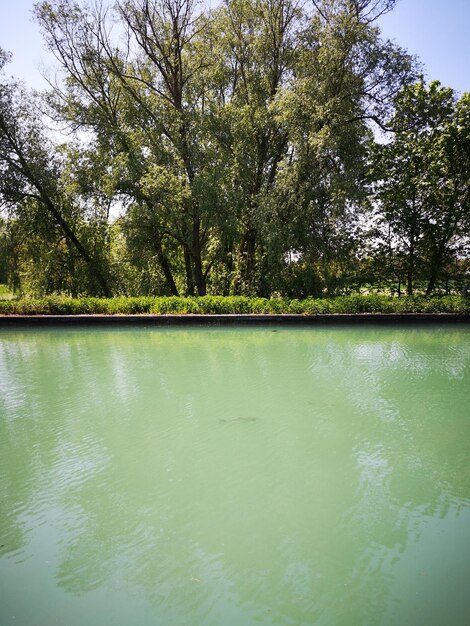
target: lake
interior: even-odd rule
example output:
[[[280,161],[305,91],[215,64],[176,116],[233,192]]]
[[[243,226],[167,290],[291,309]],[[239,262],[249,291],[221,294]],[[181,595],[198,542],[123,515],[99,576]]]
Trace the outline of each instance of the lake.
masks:
[[[96,328],[0,329],[0,622],[1,626],[260,625],[378,626],[468,625],[470,607],[470,326],[407,325],[400,326],[175,328]]]

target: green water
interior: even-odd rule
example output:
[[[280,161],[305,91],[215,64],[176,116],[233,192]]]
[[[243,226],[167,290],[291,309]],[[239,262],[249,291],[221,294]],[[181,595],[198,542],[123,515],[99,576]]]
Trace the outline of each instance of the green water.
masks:
[[[293,625],[467,625],[470,621],[470,334],[469,326],[380,328],[371,326],[337,328],[103,329],[0,330],[0,626]]]

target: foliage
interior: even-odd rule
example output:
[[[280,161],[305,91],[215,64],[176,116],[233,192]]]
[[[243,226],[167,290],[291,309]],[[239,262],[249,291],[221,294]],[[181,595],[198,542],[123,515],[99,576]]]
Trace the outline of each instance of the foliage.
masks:
[[[103,2],[53,0],[36,3],[35,15],[47,45],[62,68],[56,85],[44,95],[31,94],[15,80],[0,80],[0,204],[7,210],[0,226],[0,278],[17,292],[34,296],[53,293],[100,296],[187,296],[211,294],[299,298],[344,294],[372,282],[405,284],[409,294],[426,278],[428,293],[468,277],[460,270],[468,251],[469,95],[457,99],[452,90],[417,82],[417,61],[404,50],[381,37],[376,19],[394,7],[396,0],[316,0],[308,5],[297,0],[226,0],[212,9],[188,0],[136,0],[109,6]],[[374,130],[392,132],[389,143],[376,144]],[[0,50],[0,71],[9,57]]]
[[[375,147],[374,164],[376,180],[375,195],[377,203],[376,212],[388,261],[396,276],[407,283],[407,293],[411,295],[417,278],[427,276],[427,294],[434,290],[438,277],[446,274],[458,258],[462,258],[470,253],[470,94],[464,94],[459,101],[452,89],[442,87],[436,80],[427,87],[422,80],[416,84],[408,86],[401,91],[395,101],[395,112],[391,121],[394,134],[391,142]]]
[[[69,178],[71,168],[48,140],[41,122],[41,113],[35,96],[28,97],[21,85],[12,81],[6,81],[0,84],[0,200],[8,212],[7,230],[18,258],[22,257],[24,262],[17,261],[14,271],[17,277],[23,272],[41,284],[40,290],[46,292],[55,290],[76,291],[74,282],[81,272],[85,273],[84,281],[89,291],[110,295],[110,290],[103,266],[103,228],[106,221],[92,214],[85,222],[80,205],[81,199],[77,197],[74,191],[73,179]],[[0,54],[0,69],[3,60]]]
[[[66,298],[62,296],[52,296],[40,299],[20,299],[12,301],[0,301],[0,315],[46,315],[51,314],[64,315],[99,314],[119,315],[123,314],[286,314],[314,315],[318,314],[395,313],[449,313],[470,314],[470,299],[457,296],[430,297],[416,296],[399,298],[375,294],[375,295],[355,295],[326,299],[318,299],[308,298],[304,300],[281,298],[270,299],[255,297],[233,296],[173,297],[142,297],[134,298],[118,297],[109,299],[91,298]]]
[[[125,206],[119,227],[125,241],[124,267],[132,266],[139,277],[134,292],[205,294],[207,290],[225,293],[270,295],[274,284],[290,273],[285,258],[293,249],[301,261],[315,270],[331,292],[342,269],[329,269],[332,260],[348,263],[357,248],[357,229],[351,229],[363,191],[366,144],[370,139],[369,122],[383,115],[399,87],[413,77],[412,60],[405,52],[381,38],[373,20],[395,3],[373,0],[358,3],[321,1],[311,9],[295,0],[229,0],[212,10],[199,10],[191,0],[143,0],[120,3],[112,16],[101,4],[94,7],[57,0],[37,4],[36,15],[48,45],[62,64],[64,81],[49,98],[52,115],[75,131],[86,132],[88,147],[80,153],[82,192],[91,187],[109,201]],[[118,22],[129,46],[113,37],[112,21]],[[129,283],[119,275],[114,290]]]

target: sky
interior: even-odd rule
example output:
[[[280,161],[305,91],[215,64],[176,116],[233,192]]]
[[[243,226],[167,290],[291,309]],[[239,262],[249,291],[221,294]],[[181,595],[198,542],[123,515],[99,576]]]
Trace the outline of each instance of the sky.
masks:
[[[470,91],[470,0],[400,0],[394,11],[383,17],[379,24],[384,35],[419,57],[424,66],[426,79],[435,79],[459,92]],[[39,90],[47,85],[41,75],[41,68],[53,73],[53,58],[45,51],[38,25],[32,20],[32,11],[34,0],[0,0],[0,47],[13,53],[13,61],[7,68],[7,73],[23,80],[30,86]]]
[[[470,0],[400,0],[395,9],[380,20],[382,34],[404,47],[411,53],[417,55],[423,64],[425,77],[430,80],[439,80],[443,85],[454,88],[458,92],[470,91]]]

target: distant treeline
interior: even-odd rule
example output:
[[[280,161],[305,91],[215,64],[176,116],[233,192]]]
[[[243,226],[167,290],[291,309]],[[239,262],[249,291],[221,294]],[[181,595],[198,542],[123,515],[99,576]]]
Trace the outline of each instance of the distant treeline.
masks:
[[[36,94],[6,75],[9,54],[0,49],[0,185],[0,280],[16,292],[31,296],[60,293],[76,296],[175,296],[212,294],[294,298],[340,294],[380,288],[400,294],[455,292],[470,282],[470,93],[459,96],[437,82],[425,83],[417,59],[381,35],[376,20],[395,6],[395,0],[318,0],[308,4],[294,0],[226,0],[211,10],[188,0],[134,0],[113,6],[54,0],[35,4],[35,18],[61,69],[47,94]]]

